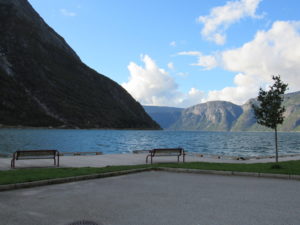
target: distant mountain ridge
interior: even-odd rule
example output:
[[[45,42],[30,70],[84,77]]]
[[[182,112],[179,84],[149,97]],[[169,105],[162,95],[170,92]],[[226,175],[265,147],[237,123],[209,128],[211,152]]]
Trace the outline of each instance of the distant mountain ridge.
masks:
[[[248,102],[241,106],[225,101],[212,101],[196,105],[182,110],[176,121],[165,128],[175,130],[189,130],[212,131],[267,131],[271,130],[258,124],[257,125],[251,105],[256,100],[251,98]],[[284,105],[286,108],[284,123],[279,126],[279,131],[300,131],[300,90],[299,92],[289,93],[284,96]],[[160,124],[161,119],[158,114],[153,115],[151,111],[146,110],[152,118]],[[168,111],[163,111],[163,107],[158,107],[165,118],[168,118]],[[173,118],[172,115],[169,116]]]
[[[118,84],[107,77],[98,73],[84,64],[63,38],[47,25],[44,21],[26,0],[0,0],[0,126],[64,127],[69,128],[83,128],[148,129],[160,129],[159,125],[149,117],[141,105],[130,96],[127,91]]]
[[[152,119],[156,121],[162,128],[166,129],[167,128],[171,128],[169,127],[178,120],[181,115],[182,111],[184,110],[183,108],[169,107],[148,106],[147,106],[144,106],[145,111],[152,117]]]
[[[179,130],[177,129],[190,130],[199,130],[214,131],[216,130],[229,131],[234,124],[237,119],[242,113],[243,111],[241,107],[232,103],[224,101],[213,101],[201,104],[190,107],[182,111],[180,118],[169,128]]]

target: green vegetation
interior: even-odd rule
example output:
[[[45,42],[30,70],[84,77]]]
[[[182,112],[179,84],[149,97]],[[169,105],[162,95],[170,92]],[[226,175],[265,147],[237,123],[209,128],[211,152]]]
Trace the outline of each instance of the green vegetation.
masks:
[[[300,175],[300,161],[299,160],[295,161],[290,161],[277,163],[281,166],[280,167],[279,169],[273,167],[277,164],[271,163],[264,163],[246,164],[242,163],[238,164],[222,163],[211,163],[199,162],[195,162],[180,164],[157,164],[154,166],[159,165],[160,167],[179,168],[193,169],[206,170],[225,171],[248,172],[262,173],[283,174],[287,174]]]
[[[99,174],[111,172],[121,171],[133,169],[146,168],[151,166],[143,165],[137,165],[133,166],[110,166],[98,168],[85,167],[83,168],[39,168],[19,169],[4,171],[0,171],[0,184],[8,184],[28,182],[51,179],[59,178],[63,178],[77,176],[95,174]]]
[[[280,168],[274,168],[274,163],[239,164],[217,163],[194,162],[188,163],[183,163],[177,164],[178,163],[161,164],[145,165],[123,166],[110,166],[99,168],[92,168],[88,167],[84,168],[46,168],[24,169],[19,169],[4,171],[0,171],[0,185],[9,184],[28,182],[51,179],[77,176],[95,174],[101,174],[110,172],[123,171],[134,169],[163,167],[166,168],[179,168],[194,169],[205,170],[228,171],[247,172],[264,173],[283,174],[287,174],[300,175],[300,160],[298,161],[279,162]]]
[[[273,76],[272,79],[276,82],[271,86],[269,91],[265,91],[260,87],[258,98],[257,96],[258,105],[254,104],[252,105],[257,123],[266,127],[273,129],[275,132],[275,141],[276,163],[278,163],[278,154],[277,133],[278,125],[282,124],[284,120],[283,114],[286,110],[282,104],[284,99],[283,95],[287,89],[288,85],[282,82],[279,76]]]

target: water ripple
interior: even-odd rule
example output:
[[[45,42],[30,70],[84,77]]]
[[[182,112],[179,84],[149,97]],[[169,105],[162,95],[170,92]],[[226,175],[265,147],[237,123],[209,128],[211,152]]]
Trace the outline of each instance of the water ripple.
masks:
[[[88,151],[101,151],[105,154],[128,153],[134,150],[146,150],[154,148],[173,147],[182,147],[189,152],[217,155],[232,156],[259,156],[274,155],[274,132],[211,132],[189,131],[145,131],[123,130],[69,130],[47,129],[0,129],[0,153],[11,153],[19,149],[57,149],[63,152]],[[300,133],[279,133],[279,144],[280,154],[300,154]]]

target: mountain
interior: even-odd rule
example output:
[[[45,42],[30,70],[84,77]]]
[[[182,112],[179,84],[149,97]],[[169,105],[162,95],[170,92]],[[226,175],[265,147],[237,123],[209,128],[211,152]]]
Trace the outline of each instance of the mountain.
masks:
[[[149,117],[141,105],[132,98],[120,85],[108,78],[98,73],[84,64],[63,38],[56,33],[52,28],[48,26],[26,0],[0,0],[0,94],[0,124],[12,126],[42,126],[65,127],[94,128],[105,128],[160,129],[159,125]]]
[[[286,110],[284,114],[285,119],[284,120],[283,124],[278,126],[278,130],[281,131],[300,131],[300,92],[296,92],[292,93],[286,94],[284,96],[284,100],[283,105],[285,106]],[[267,128],[256,123],[256,119],[254,117],[254,113],[251,107],[251,103],[255,103],[255,99],[250,99],[247,103],[242,106],[243,110],[243,114],[239,117],[235,125],[232,129],[232,131],[269,131],[272,129]]]
[[[178,120],[181,115],[181,112],[185,109],[181,108],[171,107],[149,106],[143,106],[145,110],[152,118],[154,120],[163,128],[166,129],[170,128],[170,126]]]
[[[175,118],[172,111],[168,110],[168,108],[152,106],[151,110],[146,109],[150,116],[160,124],[164,128],[178,130],[190,130],[213,131],[270,131],[272,130],[256,123],[256,120],[251,105],[255,103],[256,99],[251,99],[243,105],[239,106],[229,102],[221,101],[213,101],[193,106],[182,110],[180,115],[178,118],[179,112]],[[298,92],[290,93],[284,95],[284,100],[283,104],[286,109],[284,123],[278,127],[278,131],[300,131],[300,91]],[[168,126],[165,126],[165,121],[168,121]],[[155,110],[159,112],[157,114]]]
[[[204,103],[190,107],[182,111],[181,117],[171,126],[172,129],[195,130],[218,131],[229,131],[243,111],[241,107],[232,103],[223,101],[213,101]]]
[[[243,112],[239,117],[232,128],[230,129],[233,131],[265,131],[269,129],[256,123],[256,118],[255,120],[254,112],[252,108],[252,104],[256,103],[254,99],[250,99],[252,100],[248,100],[245,104],[241,106],[243,111]]]
[[[286,107],[286,111],[284,115],[286,117],[284,123],[278,128],[282,131],[291,131],[289,130],[296,131],[300,131],[300,91],[298,92],[287,94],[285,96],[284,106]]]

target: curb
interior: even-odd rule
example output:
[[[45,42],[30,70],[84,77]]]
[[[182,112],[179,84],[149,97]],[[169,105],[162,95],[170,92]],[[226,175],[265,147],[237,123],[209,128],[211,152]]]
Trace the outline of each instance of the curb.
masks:
[[[24,188],[29,188],[41,186],[56,184],[59,184],[71,182],[80,181],[92,179],[103,178],[117,176],[125,175],[129,174],[142,172],[149,171],[152,169],[150,168],[143,168],[141,169],[136,169],[121,171],[111,172],[99,174],[84,175],[71,177],[62,178],[58,178],[46,180],[36,181],[23,183],[0,185],[0,191],[6,191]]]
[[[244,176],[251,177],[270,178],[281,179],[296,180],[300,180],[300,175],[282,174],[274,174],[264,173],[246,172],[226,171],[203,170],[194,169],[174,168],[169,168],[159,167],[157,168],[152,168],[152,170],[157,171],[177,172],[184,173],[206,174],[215,175],[235,176]]]
[[[121,171],[111,172],[99,174],[84,175],[71,177],[51,179],[47,180],[36,181],[23,183],[0,185],[0,191],[6,191],[24,188],[29,188],[57,184],[93,179],[103,178],[117,176],[125,175],[135,173],[150,171],[162,171],[171,172],[184,173],[205,174],[212,175],[235,176],[240,176],[266,178],[294,180],[300,180],[300,175],[272,174],[264,173],[244,172],[226,171],[204,170],[193,169],[175,168],[170,168],[158,167],[156,168],[146,168],[136,169]]]

